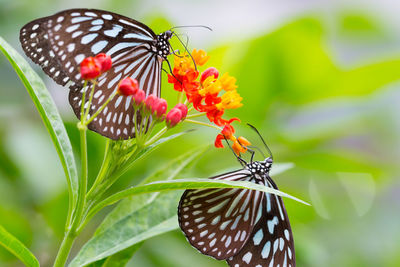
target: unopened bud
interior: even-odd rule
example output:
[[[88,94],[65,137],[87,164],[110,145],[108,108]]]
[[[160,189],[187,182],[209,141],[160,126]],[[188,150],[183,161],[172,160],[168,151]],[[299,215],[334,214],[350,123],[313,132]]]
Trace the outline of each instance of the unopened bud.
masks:
[[[207,69],[202,73],[200,80],[200,83],[203,83],[208,77],[213,76],[214,76],[215,79],[217,79],[219,75],[219,73],[217,69],[213,67],[211,67]]]
[[[120,95],[129,96],[134,95],[139,89],[138,81],[129,77],[124,79],[119,83],[118,92]]]
[[[168,128],[174,127],[177,124],[181,121],[182,117],[182,111],[177,108],[172,108],[168,113],[166,117],[166,123]]]
[[[96,54],[95,59],[100,63],[101,67],[101,73],[103,73],[107,71],[111,68],[112,64],[112,62],[111,57],[103,53],[101,53],[97,55]]]

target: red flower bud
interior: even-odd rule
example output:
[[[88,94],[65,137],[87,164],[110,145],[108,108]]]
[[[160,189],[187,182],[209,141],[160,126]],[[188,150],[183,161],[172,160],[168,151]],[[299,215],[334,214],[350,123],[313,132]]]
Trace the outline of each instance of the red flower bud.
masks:
[[[203,83],[205,79],[206,79],[212,75],[213,75],[215,79],[217,79],[219,75],[219,73],[217,69],[213,67],[211,67],[207,69],[202,73],[200,80],[200,83]]]
[[[153,107],[156,102],[157,102],[158,98],[156,95],[152,94],[148,96],[147,97],[145,101],[145,105],[147,110],[153,112]]]
[[[182,120],[186,118],[188,111],[188,109],[186,105],[181,103],[179,103],[173,108],[175,108],[179,109],[182,113]]]
[[[124,79],[119,83],[118,92],[120,95],[129,96],[134,95],[139,89],[138,81],[129,77]]]
[[[146,97],[145,92],[143,90],[139,89],[133,96],[133,98],[135,102],[136,105],[139,106],[143,103]]]
[[[101,73],[101,65],[99,61],[92,57],[88,57],[83,60],[80,65],[80,69],[81,77],[85,80],[91,80],[97,78]]]
[[[232,125],[230,124],[226,124],[221,132],[223,136],[224,136],[229,139],[230,137],[231,139],[231,137],[235,131]]]
[[[168,113],[166,117],[166,123],[168,128],[174,127],[174,126],[180,122],[182,118],[182,114],[181,110],[177,108],[172,108]]]
[[[152,108],[152,113],[156,115],[158,119],[159,118],[162,118],[165,113],[166,113],[167,107],[167,101],[165,99],[159,98],[155,101],[155,102]]]
[[[101,73],[103,73],[107,71],[111,68],[112,64],[112,62],[111,57],[103,53],[101,53],[97,55],[96,54],[95,58],[101,65]]]

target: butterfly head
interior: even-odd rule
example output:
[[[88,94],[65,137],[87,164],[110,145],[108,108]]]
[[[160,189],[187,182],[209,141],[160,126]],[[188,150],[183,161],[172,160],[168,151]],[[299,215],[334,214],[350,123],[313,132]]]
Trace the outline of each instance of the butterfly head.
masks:
[[[171,38],[173,34],[173,32],[169,30],[167,31],[162,33],[158,35],[157,36],[156,52],[158,55],[159,56],[165,59],[170,53],[170,45],[169,41]]]
[[[247,164],[246,166],[249,171],[254,175],[257,174],[262,175],[269,172],[273,162],[272,158],[268,157],[263,161],[255,161]]]

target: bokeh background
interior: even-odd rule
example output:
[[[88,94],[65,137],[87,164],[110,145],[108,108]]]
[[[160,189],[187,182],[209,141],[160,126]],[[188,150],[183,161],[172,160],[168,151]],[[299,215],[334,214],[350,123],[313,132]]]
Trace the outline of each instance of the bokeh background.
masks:
[[[189,47],[206,49],[211,56],[210,64],[236,77],[244,106],[227,115],[236,116],[258,127],[272,149],[276,162],[294,162],[294,168],[274,178],[282,190],[310,202],[310,207],[285,199],[294,234],[298,266],[400,266],[400,137],[400,3],[395,0],[345,0],[341,1],[319,0],[287,0],[229,1],[213,0],[193,1],[78,0],[0,0],[0,35],[21,52],[18,39],[20,27],[31,20],[73,7],[101,8],[137,19],[149,25],[158,33],[166,30],[175,25],[206,25],[214,28],[212,32],[201,29],[181,29],[180,32],[189,36]],[[4,56],[0,54],[0,224],[14,234],[38,256],[43,266],[50,266],[62,236],[67,203],[66,187],[62,169],[51,141],[26,91]],[[183,266],[202,267],[226,266],[226,262],[219,262],[201,255],[188,244],[181,232],[176,231],[150,239],[127,265],[145,267]],[[196,146],[213,142],[216,132],[210,129],[200,129],[164,146],[139,163],[114,186],[114,191],[136,183],[173,158]],[[211,147],[187,175],[191,177],[204,177],[240,166],[228,150],[218,150]],[[57,85],[35,66],[56,101],[75,149],[79,147],[78,133],[75,128],[76,120],[67,101],[68,90]],[[96,134],[89,134],[90,172],[94,175],[102,160],[104,139]],[[0,266],[20,266],[20,262],[0,247]],[[236,126],[238,133],[257,143],[257,139],[243,123]],[[93,222],[77,243],[77,247],[90,237],[98,222]],[[176,95],[164,79],[163,97],[175,100]],[[180,129],[194,128],[189,124]]]

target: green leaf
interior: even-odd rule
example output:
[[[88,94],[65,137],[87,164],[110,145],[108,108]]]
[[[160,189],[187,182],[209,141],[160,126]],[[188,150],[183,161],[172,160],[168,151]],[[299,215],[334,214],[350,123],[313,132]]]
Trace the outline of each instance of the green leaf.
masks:
[[[138,244],[136,243],[157,235],[177,228],[176,219],[176,204],[181,194],[180,192],[173,192],[173,194],[161,194],[155,192],[150,194],[135,195],[121,202],[107,217],[97,230],[94,236],[84,247],[73,262],[79,267],[79,262],[86,262],[86,264],[111,255],[121,250],[125,251],[127,247]],[[203,154],[207,147],[203,148],[197,148],[182,155],[171,162],[142,181],[142,184],[148,183],[160,180],[171,180],[190,168],[193,163]],[[121,229],[125,233],[124,236],[130,236],[132,240],[113,250],[114,244],[109,241],[117,239],[109,236],[115,236]],[[164,216],[160,216],[160,212],[157,207],[163,207]],[[104,257],[96,258],[99,254],[105,251]],[[93,250],[96,252],[92,255]],[[95,240],[100,240],[99,243]]]
[[[128,247],[152,237],[178,228],[176,212],[177,212],[177,205],[182,194],[181,191],[161,192],[156,199],[147,205],[128,214],[118,220],[113,224],[105,224],[108,228],[105,227],[84,246],[75,259],[71,262],[71,266],[83,266],[94,261],[96,261],[125,249]],[[204,179],[180,179],[169,181],[160,181],[135,187],[130,189],[138,188],[136,192],[130,191],[132,194],[148,192],[165,191],[177,189],[196,188],[220,188],[233,187],[255,189],[255,184],[248,182],[226,182],[220,183],[216,180]],[[272,192],[285,196],[292,197],[282,192],[272,189],[268,189],[264,186],[258,186],[256,190]],[[273,172],[274,175],[291,167],[294,164],[284,164]],[[294,198],[296,200],[306,204],[306,203]],[[126,190],[121,192],[127,192]]]
[[[202,155],[207,147],[201,149],[197,148],[184,154],[172,161],[164,167],[160,169],[142,181],[139,185],[142,185],[157,181],[164,180],[171,180],[176,178],[180,174],[184,171],[188,169],[193,163],[198,158]],[[139,209],[153,202],[159,193],[156,192],[149,195],[148,194],[136,195],[126,199],[117,205],[117,207],[112,211],[108,215],[96,231],[95,236],[114,224],[118,221]]]
[[[28,248],[16,238],[0,225],[0,245],[1,245],[6,249],[12,253],[22,261],[26,266],[30,266],[34,267],[39,266],[39,263],[35,256],[30,252]]]
[[[50,95],[43,82],[22,56],[9,45],[4,39],[0,37],[0,49],[8,59],[23,83],[32,99],[52,139],[64,170],[67,180],[70,199],[70,207],[73,206],[76,201],[78,192],[78,179],[74,156],[73,157],[72,147],[62,120],[55,105]]]
[[[142,246],[144,242],[140,242],[132,246],[113,255],[99,261],[90,264],[85,267],[121,267],[125,266],[132,257],[137,250]]]
[[[113,204],[124,198],[135,195],[146,193],[186,189],[200,189],[223,188],[235,188],[256,190],[289,198],[304,204],[309,206],[309,204],[295,197],[281,191],[272,188],[246,181],[232,181],[216,180],[200,178],[189,178],[187,179],[181,179],[170,181],[161,181],[134,187],[121,191],[109,197],[97,204],[89,214],[95,213],[105,207]]]
[[[176,229],[178,227],[177,223],[176,210],[181,193],[177,191],[176,192],[160,194],[157,199],[150,204],[130,214],[116,223],[105,231],[95,236],[89,241],[84,246],[70,264],[70,267],[83,266],[114,254],[133,245],[160,234]]]

